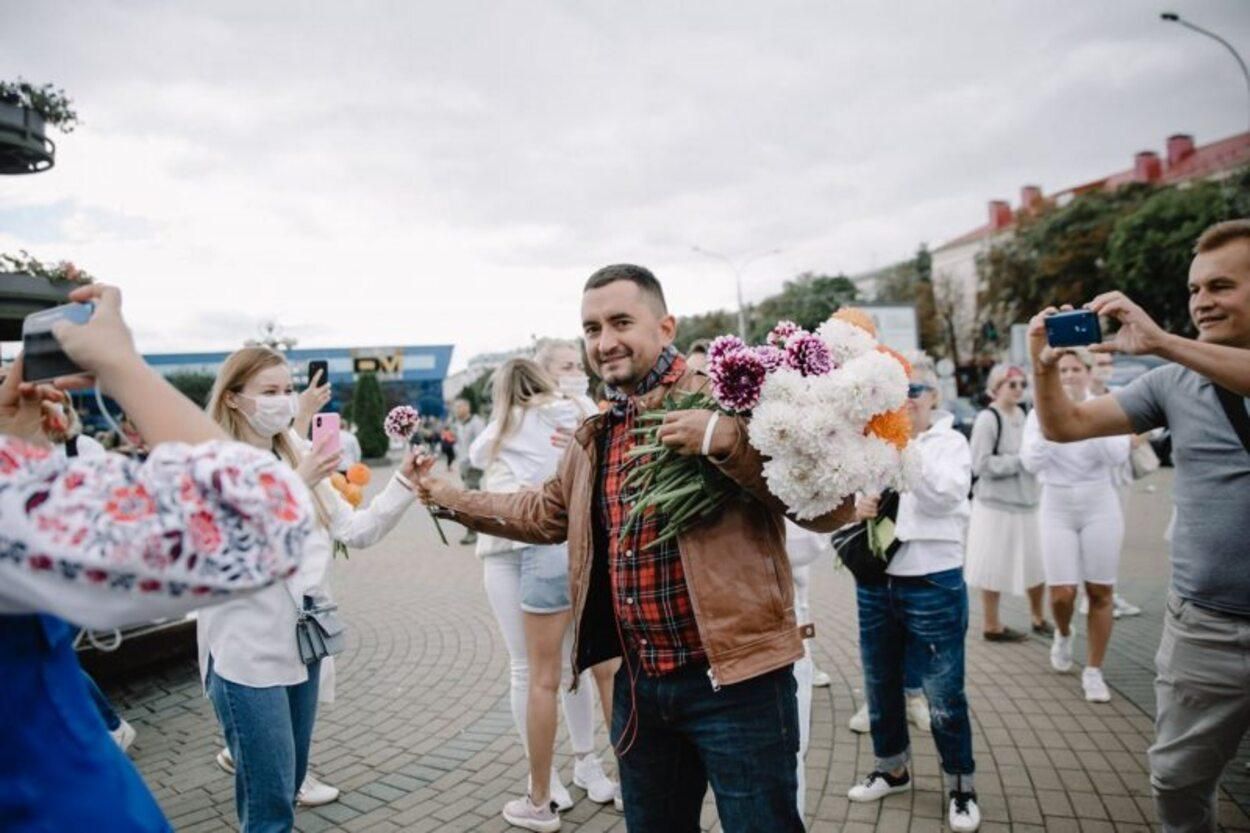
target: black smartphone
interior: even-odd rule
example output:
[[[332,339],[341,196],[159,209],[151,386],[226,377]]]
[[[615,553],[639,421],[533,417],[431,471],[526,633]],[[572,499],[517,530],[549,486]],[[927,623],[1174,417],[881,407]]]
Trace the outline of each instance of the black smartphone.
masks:
[[[1098,317],[1093,311],[1083,309],[1057,313],[1044,319],[1048,345],[1052,347],[1065,347],[1084,346],[1102,342],[1102,335]]]
[[[316,379],[319,386],[328,383],[328,361],[324,360],[310,360],[308,367],[308,380],[310,384]],[[319,378],[316,375],[319,370],[321,374]]]
[[[23,351],[23,380],[29,382],[46,381],[61,377],[83,373],[82,369],[65,354],[52,332],[52,327],[57,321],[66,320],[79,325],[86,324],[94,313],[95,305],[91,302],[66,304],[31,314],[24,319],[22,331]]]

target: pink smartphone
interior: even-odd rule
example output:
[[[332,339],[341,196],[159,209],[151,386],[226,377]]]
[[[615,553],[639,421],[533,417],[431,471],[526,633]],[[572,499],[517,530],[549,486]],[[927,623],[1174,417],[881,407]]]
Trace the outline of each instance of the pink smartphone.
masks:
[[[314,415],[312,429],[312,441],[314,449],[320,446],[325,450],[341,453],[340,424],[340,415],[336,413],[319,413]]]

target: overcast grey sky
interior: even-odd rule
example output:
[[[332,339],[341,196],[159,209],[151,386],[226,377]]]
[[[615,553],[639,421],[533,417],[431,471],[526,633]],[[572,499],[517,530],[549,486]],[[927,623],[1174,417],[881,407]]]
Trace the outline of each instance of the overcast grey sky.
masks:
[[[1216,43],[1157,19],[1166,7],[1220,32],[1250,57],[1250,2],[1000,2],[539,2],[25,2],[0,0],[0,77],[54,82],[71,92],[84,124],[59,142],[58,165],[40,176],[0,178],[0,252],[24,248],[45,259],[67,258],[121,287],[143,350],[233,349],[266,317],[277,316],[308,346],[454,342],[458,367],[474,353],[523,345],[531,335],[577,335],[580,283],[600,264],[631,260],[655,269],[677,314],[733,306],[733,281],[725,265],[690,252],[693,244],[737,255],[781,247],[746,273],[747,299],[762,297],[802,270],[853,273],[908,257],[922,240],[934,246],[983,222],[988,198],[1017,200],[1020,185],[1037,182],[1048,192],[1127,167],[1135,150],[1161,148],[1168,133],[1191,132],[1201,144],[1247,129],[1247,94],[1236,64]]]

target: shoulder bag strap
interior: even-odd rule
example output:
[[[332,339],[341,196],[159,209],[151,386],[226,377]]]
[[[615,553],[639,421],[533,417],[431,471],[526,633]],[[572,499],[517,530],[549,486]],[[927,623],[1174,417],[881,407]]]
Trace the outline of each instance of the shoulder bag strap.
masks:
[[[997,410],[992,405],[988,407],[994,417],[996,425],[996,435],[992,450],[992,456],[998,456],[1003,426],[1003,422],[1002,417]]]
[[[1246,451],[1250,454],[1250,416],[1247,412],[1243,398],[1221,386],[1213,383],[1218,398],[1228,419]]]

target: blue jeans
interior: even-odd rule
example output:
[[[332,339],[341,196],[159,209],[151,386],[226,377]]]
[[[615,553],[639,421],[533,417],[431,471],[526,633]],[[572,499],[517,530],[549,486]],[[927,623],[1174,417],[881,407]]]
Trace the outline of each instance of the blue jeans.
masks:
[[[90,698],[105,724],[106,728],[111,732],[116,731],[120,726],[121,720],[108,699],[103,693],[90,675],[83,670],[82,674]]]
[[[297,792],[305,777],[316,713],[320,662],[308,666],[308,680],[300,685],[254,688],[225,680],[214,672],[210,658],[208,673],[208,693],[236,766],[235,785],[236,808],[242,833],[288,833],[294,826],[294,804]]]
[[[931,713],[931,727],[948,789],[971,790],[974,768],[970,722],[965,691],[965,637],[968,621],[967,595],[961,568],[921,576],[889,578],[884,586],[857,586],[861,653],[877,770],[894,770],[910,761],[910,745],[903,691],[905,671],[909,655],[914,657]]]
[[[790,665],[714,692],[704,663],[653,678],[640,671],[638,658],[629,656],[615,677],[611,740],[620,752],[618,761],[627,830],[643,833],[697,833],[700,829],[700,810],[709,782],[713,789],[722,829],[727,833],[802,833],[804,828],[796,806],[797,778],[795,764],[799,743],[796,684]],[[630,667],[636,676],[631,688]]]

